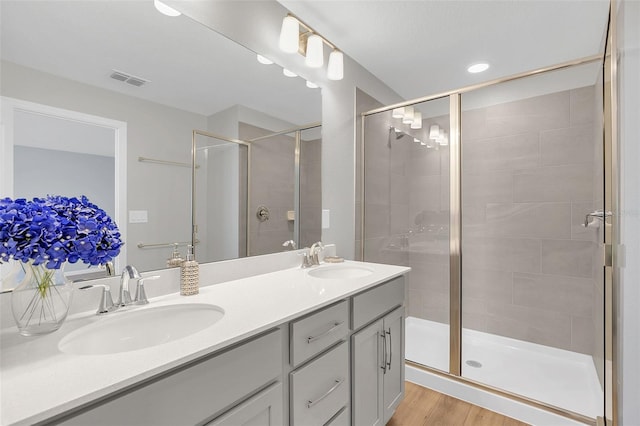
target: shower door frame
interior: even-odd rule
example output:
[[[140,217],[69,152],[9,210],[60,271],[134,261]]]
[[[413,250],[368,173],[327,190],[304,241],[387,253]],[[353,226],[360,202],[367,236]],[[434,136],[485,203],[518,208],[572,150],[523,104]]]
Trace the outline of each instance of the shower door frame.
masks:
[[[364,164],[365,154],[365,124],[367,116],[403,107],[448,97],[450,102],[450,136],[449,140],[450,158],[450,231],[449,262],[450,268],[449,373],[407,360],[407,365],[458,381],[476,388],[513,399],[556,414],[591,425],[617,425],[617,362],[616,358],[618,339],[614,321],[618,311],[618,278],[615,267],[617,254],[614,250],[617,232],[617,192],[618,184],[616,174],[611,172],[616,164],[617,152],[616,118],[615,107],[606,112],[603,104],[604,132],[608,134],[612,143],[605,145],[603,133],[604,167],[605,209],[613,211],[612,222],[612,241],[604,240],[603,276],[612,277],[604,281],[608,292],[605,298],[605,334],[604,338],[606,362],[611,362],[611,369],[605,373],[603,412],[606,417],[592,418],[467,378],[462,376],[462,260],[461,243],[462,231],[461,190],[462,174],[461,137],[461,97],[464,93],[523,78],[601,61],[603,69],[603,79],[609,71],[611,86],[609,93],[605,90],[603,103],[610,101],[615,106],[616,77],[615,62],[615,38],[611,40],[614,24],[610,8],[607,38],[608,42],[605,53],[569,61],[555,65],[449,91],[378,108],[361,113],[360,144],[359,160],[361,165],[360,172],[360,234],[362,238],[359,256],[364,261],[365,245],[365,181],[366,173]],[[611,0],[610,7],[615,5],[615,0]]]

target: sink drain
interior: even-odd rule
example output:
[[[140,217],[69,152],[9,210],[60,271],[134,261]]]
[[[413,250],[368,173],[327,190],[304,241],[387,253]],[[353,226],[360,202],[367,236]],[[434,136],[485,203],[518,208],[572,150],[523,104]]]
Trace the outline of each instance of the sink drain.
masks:
[[[467,365],[474,368],[481,368],[483,364],[478,361],[472,360],[468,360],[467,362],[466,360],[466,365]]]

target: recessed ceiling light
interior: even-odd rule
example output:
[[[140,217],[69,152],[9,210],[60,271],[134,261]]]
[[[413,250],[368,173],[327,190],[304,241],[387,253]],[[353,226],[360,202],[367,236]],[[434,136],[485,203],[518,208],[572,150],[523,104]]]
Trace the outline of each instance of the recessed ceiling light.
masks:
[[[180,12],[175,9],[170,7],[158,0],[154,0],[154,5],[157,10],[161,13],[165,15],[173,17],[180,16],[182,12]]]
[[[258,62],[262,64],[269,65],[273,64],[273,61],[259,54],[257,54],[257,58]]]
[[[287,69],[283,69],[283,74],[288,77],[297,77],[297,74]]]
[[[487,63],[478,63],[470,65],[466,70],[470,73],[479,73],[485,71],[489,68],[489,64]]]

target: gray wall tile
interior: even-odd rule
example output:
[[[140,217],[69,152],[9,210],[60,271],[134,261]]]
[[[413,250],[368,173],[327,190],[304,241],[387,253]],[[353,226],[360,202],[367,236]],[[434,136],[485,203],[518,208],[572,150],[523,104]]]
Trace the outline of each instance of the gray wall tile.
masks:
[[[592,278],[592,253],[596,248],[596,244],[588,241],[554,240],[542,240],[542,273],[568,276],[573,277],[579,277]]]

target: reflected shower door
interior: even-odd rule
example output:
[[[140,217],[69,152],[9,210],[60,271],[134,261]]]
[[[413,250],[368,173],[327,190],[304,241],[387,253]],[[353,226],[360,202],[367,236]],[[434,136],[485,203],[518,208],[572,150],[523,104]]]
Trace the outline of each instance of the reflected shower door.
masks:
[[[364,227],[363,240],[365,261],[408,266],[412,268],[405,283],[407,295],[406,344],[406,360],[449,372],[449,148],[449,98],[442,98],[391,111],[382,112],[366,116],[364,126]]]

